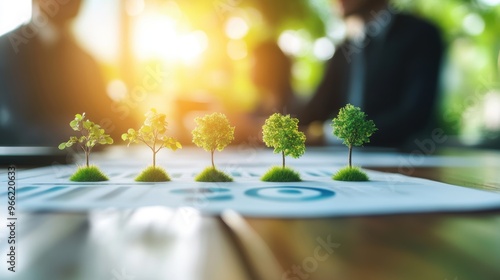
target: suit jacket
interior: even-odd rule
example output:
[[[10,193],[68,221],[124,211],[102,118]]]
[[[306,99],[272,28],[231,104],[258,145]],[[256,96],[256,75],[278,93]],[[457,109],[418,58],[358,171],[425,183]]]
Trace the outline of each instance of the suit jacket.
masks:
[[[358,81],[364,84],[362,94],[362,108],[375,123],[379,130],[371,138],[371,145],[390,147],[398,147],[413,139],[415,134],[424,129],[430,122],[437,96],[440,65],[443,50],[440,34],[434,26],[413,16],[401,14],[395,14],[383,40],[372,40],[361,46],[364,51],[365,64],[363,80]],[[324,77],[313,97],[304,109],[298,114],[302,124],[308,124],[316,120],[323,121],[332,118],[338,114],[339,109],[348,103],[348,87],[350,76],[350,58],[360,49],[349,42],[345,42],[338,49],[328,63]]]

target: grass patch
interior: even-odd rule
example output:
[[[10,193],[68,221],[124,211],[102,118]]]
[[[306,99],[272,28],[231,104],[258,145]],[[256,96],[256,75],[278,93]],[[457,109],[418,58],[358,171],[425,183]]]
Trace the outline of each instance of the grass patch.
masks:
[[[348,166],[339,170],[334,174],[332,178],[335,180],[342,181],[368,181],[369,179],[368,175],[364,172],[358,167],[348,167]]]
[[[70,178],[71,181],[80,182],[94,182],[105,181],[109,180],[107,176],[96,166],[95,165],[91,165],[89,166],[82,166],[77,169],[77,170]]]
[[[268,182],[297,182],[301,181],[300,174],[292,169],[287,167],[284,168],[280,166],[275,166],[271,168],[261,177],[262,182],[263,181]]]
[[[150,166],[146,168],[135,178],[135,181],[140,182],[163,182],[170,181],[170,179],[168,175],[164,169],[160,167],[156,167]]]
[[[195,181],[200,182],[232,182],[233,178],[225,173],[212,167],[208,167],[205,169],[199,174],[195,177]]]

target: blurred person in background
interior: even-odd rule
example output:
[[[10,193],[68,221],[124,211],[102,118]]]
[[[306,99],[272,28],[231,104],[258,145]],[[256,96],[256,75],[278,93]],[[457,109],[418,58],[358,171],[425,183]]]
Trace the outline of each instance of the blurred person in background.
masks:
[[[238,114],[231,117],[237,121],[239,127],[236,131],[236,141],[242,142],[248,140],[248,137],[261,137],[262,126],[267,118],[274,113],[288,114],[296,110],[298,106],[291,84],[291,71],[292,63],[290,58],[283,52],[275,41],[271,40],[265,40],[257,45],[250,54],[251,59],[250,78],[258,93],[258,102],[254,109],[248,114]]]
[[[340,11],[348,26],[348,39],[340,45],[332,58],[328,61],[323,79],[310,101],[298,114],[301,124],[305,125],[330,120],[338,114],[339,109],[349,103],[361,108],[375,123],[379,130],[372,136],[370,145],[386,147],[409,147],[414,140],[430,126],[438,92],[438,80],[443,49],[440,33],[434,25],[414,16],[400,13],[390,6],[388,0],[339,0]],[[360,32],[349,32],[349,22],[361,22]]]
[[[253,83],[257,88],[259,92],[259,97],[261,101],[254,111],[255,115],[266,117],[276,112],[286,113],[294,108],[296,104],[291,84],[291,60],[280,48],[274,41],[265,41],[257,46],[252,53],[252,59],[251,78]]]
[[[61,1],[33,0],[33,14],[30,22],[0,37],[0,135],[0,146],[56,146],[74,133],[69,126],[69,122],[73,119],[75,114],[85,112],[88,118],[100,125],[117,140],[124,129],[120,127],[123,122],[111,109],[112,102],[106,93],[105,85],[97,62],[76,43],[70,31],[70,23],[78,14],[82,0]]]

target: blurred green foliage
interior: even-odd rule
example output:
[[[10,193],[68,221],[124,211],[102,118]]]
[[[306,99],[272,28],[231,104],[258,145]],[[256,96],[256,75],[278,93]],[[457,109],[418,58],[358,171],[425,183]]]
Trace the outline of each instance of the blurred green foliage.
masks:
[[[447,47],[447,55],[444,65],[442,80],[442,100],[438,115],[441,127],[445,129],[449,134],[461,134],[466,142],[477,143],[489,133],[498,133],[494,127],[487,128],[492,116],[485,116],[485,104],[484,95],[492,93],[498,95],[500,77],[499,73],[500,28],[500,1],[490,0],[443,0],[439,1],[425,0],[412,1],[404,0],[397,0],[393,2],[404,10],[428,19],[440,27]]]

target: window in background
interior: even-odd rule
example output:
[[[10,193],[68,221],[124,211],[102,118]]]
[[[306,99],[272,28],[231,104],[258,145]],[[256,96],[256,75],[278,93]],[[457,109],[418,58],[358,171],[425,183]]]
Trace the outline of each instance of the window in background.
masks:
[[[119,5],[120,0],[108,0],[104,1],[94,0],[84,0],[80,12],[73,25],[73,30],[76,38],[80,45],[90,52],[95,58],[104,63],[116,63],[119,58],[119,26],[120,22],[119,18],[120,14]]]
[[[14,1],[10,0],[0,0],[0,36],[10,31],[23,24],[28,22],[31,18],[31,6],[32,0],[18,0]]]

